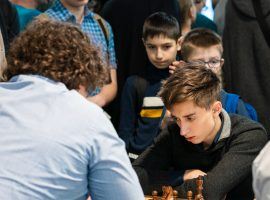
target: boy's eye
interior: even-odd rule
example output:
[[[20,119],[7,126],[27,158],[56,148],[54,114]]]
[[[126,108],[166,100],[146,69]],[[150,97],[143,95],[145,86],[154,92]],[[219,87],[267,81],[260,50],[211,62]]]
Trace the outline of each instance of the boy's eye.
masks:
[[[187,117],[187,120],[190,121],[194,121],[195,119],[195,117]]]
[[[216,65],[220,63],[220,60],[210,60],[209,63],[211,65]]]
[[[171,48],[171,45],[167,45],[162,47],[164,48],[162,49],[167,49]]]
[[[147,48],[152,49],[155,47],[153,46],[148,45]]]

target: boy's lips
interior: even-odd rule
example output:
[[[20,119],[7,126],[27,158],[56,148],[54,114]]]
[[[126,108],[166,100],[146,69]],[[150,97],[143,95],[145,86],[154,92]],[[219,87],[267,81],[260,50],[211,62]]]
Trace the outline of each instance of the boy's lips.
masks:
[[[186,140],[190,141],[194,139],[196,137],[194,136],[189,136],[191,137],[186,137]]]

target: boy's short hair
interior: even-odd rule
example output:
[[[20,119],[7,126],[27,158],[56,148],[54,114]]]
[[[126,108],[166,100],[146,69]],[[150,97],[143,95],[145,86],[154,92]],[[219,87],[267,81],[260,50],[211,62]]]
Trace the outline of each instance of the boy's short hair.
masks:
[[[148,37],[152,38],[156,36],[164,36],[177,41],[181,35],[180,28],[179,24],[175,17],[172,16],[164,12],[156,12],[148,17],[145,21],[143,27],[143,32],[142,36],[144,40],[147,40]]]
[[[207,48],[214,46],[218,46],[221,56],[223,53],[222,40],[220,36],[211,30],[204,28],[196,28],[187,33],[184,37],[181,46],[181,55],[183,60],[186,61],[187,61],[192,52],[196,47]]]
[[[103,61],[99,50],[91,44],[89,38],[76,26],[69,23],[59,22],[54,20],[42,19],[37,19],[31,24],[12,42],[7,59],[8,63],[8,66],[4,72],[4,74],[7,80],[16,75],[24,74],[27,75],[40,75],[65,84],[68,89],[78,89],[80,85],[85,86],[86,89],[104,85],[109,76],[109,70]]]
[[[163,82],[161,89],[158,95],[162,98],[163,101],[166,108],[170,110],[171,106],[177,103],[181,103],[188,100],[192,100],[198,106],[204,108],[209,109],[210,107],[215,101],[220,100],[221,85],[221,81],[217,75],[210,69],[205,67],[204,65],[192,64],[187,64],[184,66],[176,69],[175,73],[171,75],[168,79]]]

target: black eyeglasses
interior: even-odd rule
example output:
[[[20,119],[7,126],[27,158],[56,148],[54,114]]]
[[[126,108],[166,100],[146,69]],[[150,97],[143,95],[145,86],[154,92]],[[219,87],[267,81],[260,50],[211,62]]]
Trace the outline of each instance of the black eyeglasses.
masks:
[[[207,61],[200,60],[192,61],[188,63],[200,65],[204,65],[209,68],[211,69],[215,69],[220,67],[221,63],[221,61],[222,63],[224,59],[215,59]]]

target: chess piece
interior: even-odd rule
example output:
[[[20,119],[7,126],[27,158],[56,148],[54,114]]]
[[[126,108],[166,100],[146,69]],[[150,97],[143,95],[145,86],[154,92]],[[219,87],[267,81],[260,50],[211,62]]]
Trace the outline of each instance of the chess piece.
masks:
[[[162,188],[163,194],[161,199],[164,200],[168,200],[172,199],[173,195],[173,190],[171,186],[162,186]]]
[[[173,200],[177,200],[178,194],[179,193],[175,190],[173,190]]]
[[[202,184],[203,186],[203,181],[202,176],[199,176],[196,181],[197,189],[197,194],[195,196],[195,200],[204,200],[202,193],[203,188]]]
[[[153,192],[152,190],[152,200],[158,200],[158,192],[154,190]]]
[[[187,193],[187,200],[192,200],[193,196],[192,190],[191,192],[190,189]]]

